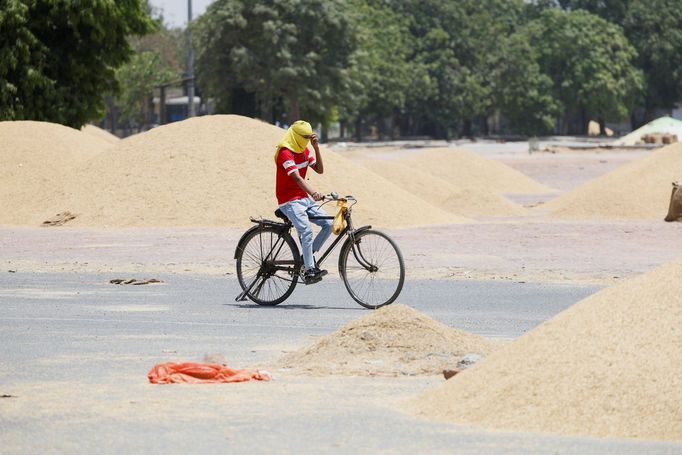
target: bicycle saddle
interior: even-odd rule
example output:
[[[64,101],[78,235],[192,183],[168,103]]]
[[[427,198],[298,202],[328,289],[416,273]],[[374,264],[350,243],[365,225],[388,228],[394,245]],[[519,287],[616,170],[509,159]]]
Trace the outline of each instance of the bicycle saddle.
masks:
[[[274,213],[276,217],[277,217],[285,221],[288,221],[288,219],[286,215],[278,208]]]

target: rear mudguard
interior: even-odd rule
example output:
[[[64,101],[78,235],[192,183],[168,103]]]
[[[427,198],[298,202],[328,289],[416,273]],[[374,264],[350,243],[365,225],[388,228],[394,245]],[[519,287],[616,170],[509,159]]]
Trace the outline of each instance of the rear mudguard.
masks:
[[[252,232],[269,228],[271,228],[277,232],[283,232],[289,230],[290,226],[284,223],[281,223],[268,220],[262,220],[256,225],[247,230],[241,237],[235,250],[234,259],[238,259],[238,255],[245,245],[247,238]]]

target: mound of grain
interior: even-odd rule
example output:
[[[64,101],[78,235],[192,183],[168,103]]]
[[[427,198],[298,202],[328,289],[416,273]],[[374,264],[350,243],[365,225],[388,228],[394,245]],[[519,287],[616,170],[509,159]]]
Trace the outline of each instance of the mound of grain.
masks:
[[[504,429],[613,437],[682,440],[682,304],[682,260],[677,260],[651,272],[595,294],[549,320],[441,386],[415,399],[411,405],[420,415],[461,423]]]
[[[59,124],[31,121],[6,121],[0,124],[0,199],[3,203],[3,212],[0,216],[0,223],[3,217],[15,217],[17,210],[30,211],[41,194],[47,194],[55,188],[62,186],[65,180],[69,179],[77,167],[92,157],[110,148],[110,144],[74,129]],[[48,214],[53,215],[61,210]]]
[[[198,117],[164,126],[122,140],[111,153],[103,154],[89,161],[70,177],[63,187],[44,195],[27,210],[16,209],[7,224],[39,224],[47,217],[66,210],[79,215],[70,225],[100,227],[169,226],[246,226],[250,216],[273,218],[277,203],[274,193],[275,180],[274,149],[284,130],[257,120],[231,115]],[[401,189],[396,185],[333,153],[324,151],[325,174],[319,177],[311,170],[308,175],[314,188],[323,192],[337,191],[342,194],[353,193],[360,201],[355,212],[357,223],[370,223],[380,226],[402,226],[426,224],[443,224],[466,221],[431,205]]]
[[[108,142],[112,144],[117,144],[120,140],[120,138],[103,129],[102,129],[95,125],[87,124],[82,127],[81,130],[84,133],[98,138]]]
[[[529,212],[522,207],[509,201],[495,192],[493,188],[484,182],[460,181],[447,181],[429,174],[416,167],[409,167],[396,160],[368,159],[360,162],[367,168],[393,182],[401,182],[401,187],[413,194],[449,212],[466,217],[489,216],[520,216],[525,215]]]
[[[42,181],[48,181],[56,176],[68,174],[79,164],[94,156],[98,153],[111,147],[108,143],[69,127],[53,123],[32,121],[2,121],[0,125],[0,159],[3,163],[0,167],[0,185],[6,184],[9,178],[24,182],[30,185],[38,184]]]
[[[464,150],[444,148],[429,149],[400,158],[400,162],[412,169],[418,169],[431,175],[438,177],[455,186],[466,188],[486,188],[490,191],[498,194],[509,193],[542,193],[553,192],[553,189],[543,185],[518,171],[506,165],[483,156]]]
[[[450,328],[405,305],[393,304],[376,310],[321,339],[311,346],[289,354],[280,360],[277,366],[316,375],[388,375],[441,374],[444,368],[453,368],[462,357],[468,353],[487,354],[496,346],[485,338]]]
[[[626,164],[607,174],[589,182],[547,203],[543,207],[552,211],[553,216],[560,218],[597,218],[606,219],[611,218],[634,219],[662,219],[666,215],[670,200],[671,182],[682,179],[682,144],[675,144],[655,151],[649,156]]]

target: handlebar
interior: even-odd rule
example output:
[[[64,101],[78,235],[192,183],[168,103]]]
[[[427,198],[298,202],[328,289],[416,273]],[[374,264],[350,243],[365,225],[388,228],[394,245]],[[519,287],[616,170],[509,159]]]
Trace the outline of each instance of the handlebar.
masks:
[[[357,201],[352,195],[348,195],[343,197],[339,197],[339,194],[335,192],[323,196],[322,200],[327,202],[341,200],[353,201],[357,202]]]

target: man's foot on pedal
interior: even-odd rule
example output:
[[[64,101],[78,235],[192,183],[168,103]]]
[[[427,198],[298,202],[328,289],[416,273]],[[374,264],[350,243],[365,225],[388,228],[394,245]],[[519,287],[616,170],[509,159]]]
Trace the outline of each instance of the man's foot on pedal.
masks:
[[[314,267],[312,270],[314,271],[316,275],[320,277],[320,278],[328,274],[327,270],[323,270],[318,268],[319,267]]]
[[[315,268],[311,268],[304,271],[301,276],[303,281],[306,285],[314,284],[322,280],[322,278],[327,272],[326,270],[322,270]]]

